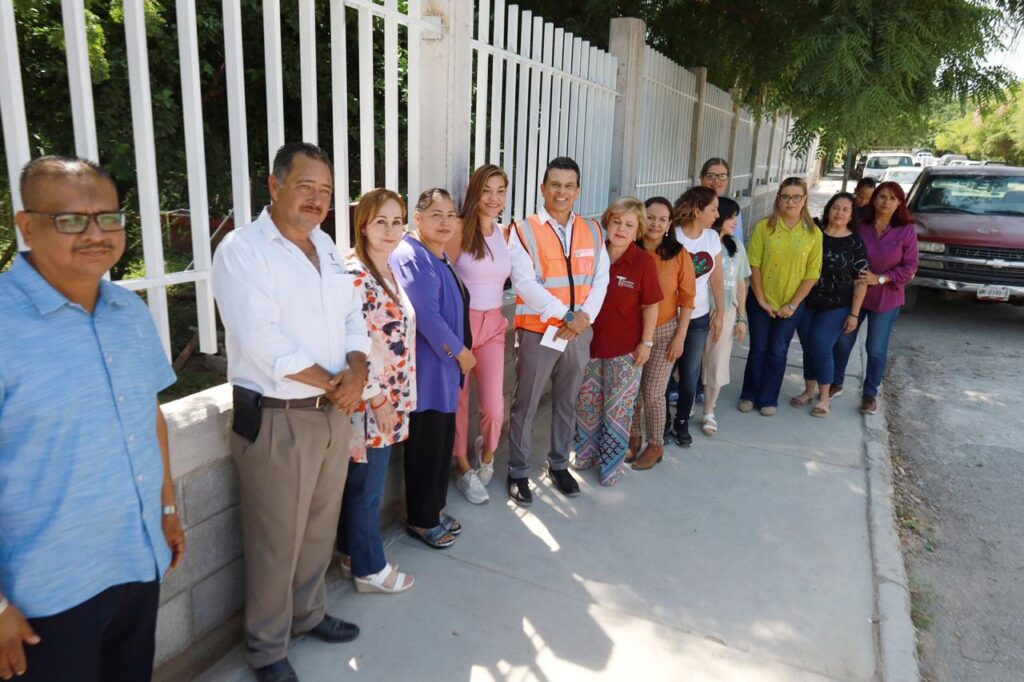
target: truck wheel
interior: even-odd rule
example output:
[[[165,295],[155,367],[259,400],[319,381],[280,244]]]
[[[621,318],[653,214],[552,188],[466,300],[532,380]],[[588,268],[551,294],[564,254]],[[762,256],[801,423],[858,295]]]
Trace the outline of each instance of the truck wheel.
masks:
[[[902,313],[909,313],[914,312],[918,304],[920,288],[916,286],[912,286],[908,285],[905,289],[905,302],[902,308]]]

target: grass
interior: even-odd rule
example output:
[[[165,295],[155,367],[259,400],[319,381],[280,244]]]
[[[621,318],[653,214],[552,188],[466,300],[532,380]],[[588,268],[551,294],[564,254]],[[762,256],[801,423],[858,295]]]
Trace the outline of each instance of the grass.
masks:
[[[911,618],[918,631],[928,632],[933,622],[937,598],[935,590],[931,583],[926,582],[910,577],[911,605]]]

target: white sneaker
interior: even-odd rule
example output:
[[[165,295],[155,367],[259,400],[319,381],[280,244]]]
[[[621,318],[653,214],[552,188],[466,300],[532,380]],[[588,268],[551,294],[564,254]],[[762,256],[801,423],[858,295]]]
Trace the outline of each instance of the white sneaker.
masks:
[[[466,498],[471,504],[480,505],[489,502],[489,495],[474,470],[469,470],[464,474],[456,478],[456,487]]]
[[[478,465],[476,472],[478,478],[483,486],[487,486],[492,479],[494,471],[493,458],[493,454],[491,463],[485,463],[482,461],[483,449],[483,436],[478,436],[474,443],[474,447]]]

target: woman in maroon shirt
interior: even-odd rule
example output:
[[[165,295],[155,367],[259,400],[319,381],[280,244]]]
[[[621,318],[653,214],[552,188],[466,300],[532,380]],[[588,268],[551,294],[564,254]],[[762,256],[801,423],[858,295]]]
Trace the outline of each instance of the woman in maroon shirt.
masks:
[[[898,183],[885,181],[876,188],[870,205],[864,213],[858,233],[865,245],[870,269],[863,272],[856,283],[868,286],[857,322],[857,327],[853,333],[841,336],[834,349],[835,374],[830,391],[833,398],[842,394],[846,367],[860,327],[866,322],[868,330],[865,346],[867,361],[862,393],[861,413],[874,414],[877,410],[877,396],[886,368],[890,335],[905,299],[905,287],[913,278],[917,270],[919,257],[916,227],[907,206],[904,192]]]
[[[635,244],[636,238],[646,230],[646,210],[643,202],[631,197],[623,197],[612,203],[601,218],[607,234],[607,250],[611,263],[607,293],[599,313],[593,323],[593,338],[590,349],[591,355],[577,401],[577,418],[574,467],[579,470],[592,468],[596,464],[600,464],[600,484],[606,486],[614,485],[621,476],[643,366],[650,356],[658,312],[658,303],[663,297],[656,266],[650,255]]]

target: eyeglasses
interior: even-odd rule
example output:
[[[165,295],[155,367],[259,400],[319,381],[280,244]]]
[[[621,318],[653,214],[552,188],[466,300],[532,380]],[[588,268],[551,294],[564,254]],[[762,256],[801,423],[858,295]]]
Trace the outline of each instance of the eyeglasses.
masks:
[[[702,176],[708,180],[717,181],[725,181],[729,179],[730,175],[729,173],[706,173]]]
[[[779,194],[779,200],[786,203],[798,203],[803,200],[805,195],[801,194]]]
[[[125,216],[123,212],[83,213],[54,213],[25,209],[26,213],[46,216],[51,219],[57,232],[64,234],[80,234],[86,231],[90,223],[94,220],[101,231],[108,232],[117,232],[125,229]]]

